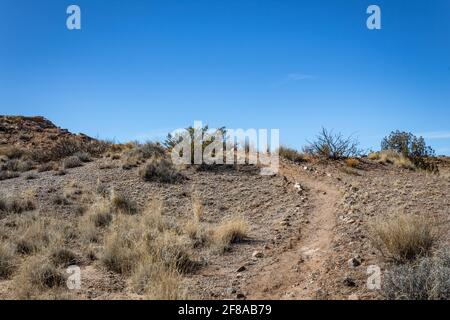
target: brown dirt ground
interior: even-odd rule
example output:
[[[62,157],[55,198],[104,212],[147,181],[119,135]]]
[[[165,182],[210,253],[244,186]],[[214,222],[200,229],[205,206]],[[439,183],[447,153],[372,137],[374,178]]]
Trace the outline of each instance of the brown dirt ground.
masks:
[[[65,176],[57,176],[52,172],[36,173],[37,179],[27,180],[22,177],[0,181],[0,195],[21,193],[31,188],[37,196],[39,214],[60,217],[64,222],[75,223],[81,199],[75,199],[66,205],[55,205],[51,199],[73,180],[85,190],[93,190],[99,178],[107,187],[112,187],[136,201],[141,208],[154,198],[161,198],[165,201],[166,215],[175,221],[186,221],[192,216],[191,195],[196,192],[203,200],[205,208],[205,223],[215,225],[227,217],[242,215],[249,221],[251,228],[248,241],[234,245],[230,251],[223,254],[213,253],[206,249],[200,249],[195,253],[204,266],[194,273],[185,276],[184,281],[190,298],[211,299],[231,299],[244,297],[251,299],[377,299],[379,294],[366,288],[367,266],[375,264],[385,269],[384,263],[367,238],[367,222],[375,216],[386,215],[398,210],[430,215],[442,220],[449,220],[450,163],[446,159],[439,175],[407,170],[363,160],[358,169],[349,169],[341,162],[295,164],[283,161],[278,176],[261,176],[252,171],[223,170],[215,172],[186,169],[182,172],[189,178],[181,184],[169,185],[142,181],[138,175],[138,168],[124,171],[120,166],[120,160],[108,160],[114,165],[107,169],[100,169],[99,164],[107,160],[102,159],[68,170]],[[75,296],[82,299],[141,299],[128,289],[126,278],[108,271],[97,261],[91,262],[85,257],[81,263],[82,287]],[[0,299],[12,298],[12,280],[2,280],[0,284]],[[0,216],[0,230],[7,227],[17,216]],[[347,262],[351,257],[358,257],[363,264],[351,269]],[[262,251],[262,258],[252,258],[253,251]],[[353,285],[349,286],[345,279],[352,279]],[[245,271],[236,272],[244,265]],[[86,257],[85,252],[78,253]]]

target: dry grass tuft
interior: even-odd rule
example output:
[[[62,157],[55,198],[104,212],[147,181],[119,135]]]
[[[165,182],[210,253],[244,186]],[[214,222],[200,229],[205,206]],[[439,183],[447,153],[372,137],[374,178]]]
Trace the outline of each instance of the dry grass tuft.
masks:
[[[385,151],[377,152],[369,154],[368,159],[376,161],[383,164],[392,164],[396,166],[401,168],[413,170],[416,168],[412,162],[406,157],[396,152],[389,150],[383,150]]]
[[[192,198],[193,218],[184,225],[184,229],[189,238],[194,241],[194,247],[203,246],[208,240],[209,236],[209,232],[207,228],[201,223],[204,213],[204,208],[203,203],[200,198],[196,194]]]
[[[34,196],[30,192],[26,192],[19,196],[0,197],[0,212],[13,213],[18,214],[27,211],[31,211],[36,209],[36,204]]]
[[[181,273],[186,273],[191,272],[197,268],[198,264],[191,259],[191,255],[188,238],[187,239],[171,230],[167,230],[161,233],[147,237],[147,245],[151,256],[156,260],[161,262],[169,269],[173,268],[174,269]]]
[[[141,169],[139,173],[142,178],[146,181],[155,181],[165,183],[175,183],[181,181],[183,177],[174,167],[171,162],[165,159],[159,159],[153,158],[145,167]]]
[[[104,242],[104,250],[101,259],[104,265],[110,270],[122,274],[129,275],[137,264],[141,254],[140,244],[142,235],[140,231],[141,231],[135,220],[128,216],[118,216],[111,230],[106,234]]]
[[[353,168],[357,168],[359,166],[360,162],[358,159],[352,158],[347,158],[349,159],[345,159],[345,163],[347,167]]]
[[[398,263],[402,263],[413,260],[418,257],[429,255],[433,246],[437,240],[437,234],[432,220],[428,218],[413,215],[395,214],[388,218],[379,218],[374,220],[370,226],[370,234],[373,245],[388,259]]]
[[[50,259],[53,264],[57,266],[66,267],[77,264],[81,261],[80,260],[77,254],[76,254],[71,250],[67,248],[55,245],[51,250],[50,253]]]
[[[27,219],[21,223],[18,233],[22,235],[20,237],[16,243],[16,251],[21,254],[27,255],[39,252],[50,245],[49,244],[60,236],[59,228],[60,224],[56,221],[50,218],[44,217],[32,216],[31,218]]]
[[[0,243],[0,279],[6,279],[10,277],[13,273],[16,268],[16,258],[14,254],[14,251],[9,244],[5,243]]]
[[[107,201],[99,197],[88,209],[86,213],[83,215],[79,221],[78,226],[82,239],[87,242],[98,242],[100,237],[100,232],[99,228],[104,228],[108,226],[112,221],[114,216],[112,207]]]
[[[15,278],[15,288],[18,298],[23,299],[30,299],[38,296],[44,291],[61,288],[65,285],[66,279],[64,274],[45,258],[37,256],[30,258],[24,262],[20,268],[18,275]]]
[[[176,270],[166,268],[163,264],[150,260],[148,261],[144,260],[139,263],[131,278],[131,286],[136,293],[143,295],[148,299],[153,300],[182,300],[187,298],[186,292],[182,288],[182,278]]]
[[[83,164],[83,162],[76,156],[71,156],[63,160],[63,165],[64,169],[68,169],[82,166]]]
[[[220,251],[224,251],[229,249],[230,244],[235,243],[241,242],[247,237],[249,229],[247,221],[242,217],[236,217],[225,221],[220,225],[213,230],[213,236],[212,240],[215,247]]]
[[[304,154],[303,154],[292,148],[287,147],[283,146],[280,146],[278,150],[279,154],[280,157],[297,163],[308,161],[308,157]]]
[[[114,189],[111,191],[110,200],[113,208],[117,211],[121,213],[132,215],[137,213],[137,203],[129,199],[122,194],[121,194]]]

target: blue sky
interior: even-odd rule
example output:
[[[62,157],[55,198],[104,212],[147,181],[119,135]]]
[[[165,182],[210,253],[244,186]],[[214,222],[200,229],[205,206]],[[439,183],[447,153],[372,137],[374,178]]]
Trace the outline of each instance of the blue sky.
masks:
[[[450,1],[350,0],[148,0],[70,0],[0,0],[0,114],[44,115],[58,125],[72,131],[122,141],[133,139],[157,138],[174,129],[192,125],[195,119],[209,123],[211,127],[226,126],[232,128],[279,128],[282,143],[299,148],[323,126],[357,136],[365,148],[377,149],[383,136],[396,129],[423,134],[439,154],[450,154]],[[66,8],[71,4],[80,5],[82,13],[82,31],[69,31],[66,27]],[[371,4],[380,5],[382,12],[382,30],[371,31],[366,28],[366,9]]]

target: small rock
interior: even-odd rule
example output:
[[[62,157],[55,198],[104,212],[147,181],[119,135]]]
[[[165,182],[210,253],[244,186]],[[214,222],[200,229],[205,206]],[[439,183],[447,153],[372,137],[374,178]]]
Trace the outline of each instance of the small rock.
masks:
[[[246,270],[246,267],[244,266],[239,267],[236,271],[237,272],[242,272]]]
[[[252,255],[253,258],[263,258],[264,256],[264,254],[260,251],[254,251]]]
[[[350,268],[354,268],[359,266],[361,265],[361,261],[358,257],[354,257],[349,260],[348,261],[348,265]]]
[[[348,296],[348,300],[359,300],[359,296],[356,294],[352,294]]]
[[[355,282],[352,278],[348,277],[346,277],[343,282],[346,286],[351,287],[356,287],[356,283]]]
[[[245,299],[246,296],[242,293],[238,293],[236,296],[237,299]]]

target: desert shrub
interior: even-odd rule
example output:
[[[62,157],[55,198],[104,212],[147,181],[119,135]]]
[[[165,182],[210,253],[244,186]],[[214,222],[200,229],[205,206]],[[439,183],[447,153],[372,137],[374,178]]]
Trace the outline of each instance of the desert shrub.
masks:
[[[335,134],[331,131],[329,131],[322,127],[322,131],[317,135],[316,140],[312,142],[307,142],[310,144],[305,147],[305,152],[318,157],[328,159],[336,160],[344,158],[360,156],[361,152],[358,147],[360,143],[352,137],[345,137],[340,133]]]
[[[216,140],[216,136],[221,137],[223,144],[225,150],[226,148],[226,139],[227,131],[225,127],[222,127],[214,131],[210,130],[208,124],[203,127],[198,129],[191,127],[186,128],[182,131],[174,134],[170,133],[167,135],[166,139],[163,144],[170,151],[177,145],[185,139],[190,139],[191,143],[191,158],[191,164],[194,164],[194,154],[195,152],[194,143],[202,143],[202,152],[208,146]],[[179,155],[183,156],[182,151]]]
[[[371,160],[379,160],[380,158],[380,153],[378,152],[371,152],[370,154],[369,152],[368,159]]]
[[[82,161],[77,157],[75,156],[71,156],[63,160],[63,167],[66,169],[68,169],[82,166]]]
[[[360,163],[358,159],[353,158],[349,158],[345,160],[346,167],[347,166],[351,168],[357,168]]]
[[[36,205],[35,200],[31,195],[27,193],[23,193],[22,195],[18,196],[10,196],[8,197],[0,196],[0,211],[8,213],[21,213],[27,211],[31,211],[36,209]]]
[[[244,218],[240,217],[236,217],[224,221],[218,226],[214,229],[212,241],[214,246],[220,251],[224,251],[229,249],[230,244],[235,243],[241,242],[247,237],[249,228],[247,222]]]
[[[165,183],[173,183],[181,181],[183,177],[174,167],[171,162],[165,159],[151,159],[149,163],[143,168],[139,172],[141,177],[146,181],[155,181]]]
[[[209,230],[203,225],[201,221],[203,217],[204,213],[204,208],[203,204],[201,200],[198,196],[194,195],[192,198],[192,203],[193,215],[191,219],[184,224],[184,229],[189,238],[194,241],[194,247],[197,247],[203,245],[208,241],[209,235]]]
[[[438,171],[437,167],[426,159],[432,157],[436,154],[430,146],[427,146],[425,141],[423,137],[418,137],[408,132],[394,131],[388,136],[384,138],[381,144],[381,150],[391,150],[396,152],[402,155],[410,160],[416,167],[432,171]]]
[[[387,164],[385,163],[393,164],[398,167],[412,170],[416,168],[414,164],[408,158],[401,154],[395,151],[391,150],[384,150],[380,152],[372,153],[369,155],[369,159],[377,161],[380,163]]]
[[[35,173],[31,172],[26,174],[25,173],[24,179],[27,180],[32,180],[37,178],[37,175]]]
[[[98,228],[105,227],[109,225],[113,218],[113,210],[109,203],[105,201],[100,199],[95,202],[88,210],[84,217],[87,224],[91,224]]]
[[[69,205],[70,203],[69,199],[64,195],[59,193],[54,195],[53,195],[51,199],[52,203],[56,205]]]
[[[138,294],[145,295],[146,299],[157,300],[181,300],[186,298],[186,294],[182,287],[182,279],[180,275],[176,270],[168,269],[160,262],[149,260],[143,260],[138,265],[131,278],[131,285],[134,291]]]
[[[382,293],[386,299],[407,300],[450,300],[450,252],[448,249],[439,253],[433,257],[425,257],[411,263],[395,266],[386,272],[383,279]]]
[[[40,165],[39,166],[37,169],[38,172],[40,173],[54,170],[56,166],[57,165],[53,162],[48,162]]]
[[[153,157],[164,157],[166,151],[164,147],[160,144],[156,142],[146,142],[138,147],[138,150],[141,152],[144,159],[149,159]]]
[[[15,280],[15,288],[20,298],[29,298],[38,292],[39,292],[64,286],[66,281],[65,275],[46,259],[38,256],[36,257],[32,257],[23,263]]]
[[[160,199],[155,199],[145,208],[141,216],[139,217],[141,225],[148,229],[154,229],[158,232],[162,232],[173,227],[165,218],[163,215],[164,207],[163,203]]]
[[[89,207],[85,213],[80,219],[78,223],[78,228],[80,232],[82,239],[86,242],[97,242],[100,240],[101,230],[109,225],[113,220],[113,210],[109,202],[103,199],[99,198]]]
[[[25,172],[29,171],[33,169],[33,163],[31,160],[13,159],[8,159],[0,168],[4,171],[21,172]]]
[[[6,279],[10,277],[14,271],[16,267],[16,258],[12,249],[11,246],[5,243],[0,243],[0,279]]]
[[[399,214],[395,214],[387,218],[376,218],[370,225],[370,232],[373,245],[388,259],[398,263],[402,263],[413,260],[420,256],[425,256],[429,254],[433,246],[437,240],[437,234],[431,219],[414,215]]]
[[[19,232],[20,236],[16,243],[16,251],[21,254],[26,254],[24,255],[35,253],[40,251],[47,247],[53,241],[59,236],[58,229],[54,222],[50,219],[43,218],[37,217],[33,217],[27,221],[20,227]]]
[[[88,153],[83,151],[79,151],[75,153],[74,152],[74,156],[78,158],[81,161],[85,163],[87,162],[91,162],[92,160],[91,155]]]
[[[67,248],[58,246],[54,246],[51,251],[50,254],[50,260],[54,265],[58,266],[67,267],[71,265],[75,265],[79,263],[80,261],[79,257],[71,250]]]
[[[21,175],[16,172],[7,171],[3,170],[0,170],[0,181],[5,180],[16,178],[20,176]]]
[[[108,196],[110,192],[109,187],[98,178],[97,181],[96,185],[95,192],[102,197],[106,197]]]
[[[105,237],[104,244],[103,254],[101,258],[102,263],[110,270],[122,274],[129,275],[137,264],[140,258],[141,253],[139,247],[142,235],[139,226],[137,226],[135,221],[129,216],[119,216],[112,228]]]
[[[283,146],[280,146],[278,150],[279,154],[280,157],[298,163],[306,161],[305,155],[292,148],[287,147]]]
[[[1,146],[0,149],[0,155],[6,156],[7,158],[12,159],[18,159],[25,155],[26,153],[25,149],[23,149],[19,147],[10,145],[5,145],[7,146]]]
[[[137,203],[126,197],[125,195],[121,194],[114,189],[111,191],[111,195],[110,197],[111,203],[114,209],[119,212],[132,215],[133,214],[137,213]]]
[[[173,268],[174,269],[181,273],[187,273],[195,270],[198,265],[199,264],[192,260],[190,250],[187,239],[185,239],[172,230],[166,230],[160,233],[147,236],[147,249],[156,260],[161,262],[169,269]]]
[[[92,139],[94,140],[76,138],[72,137],[72,138],[67,137],[58,140],[52,147],[44,149],[38,149],[33,151],[31,156],[34,161],[41,162],[56,161],[60,160],[64,158],[73,156],[77,153],[86,153],[92,156],[98,156],[104,153],[111,147],[111,143],[106,141],[98,140]]]

